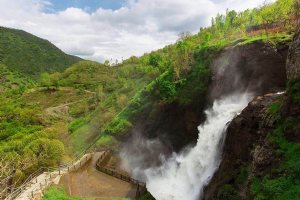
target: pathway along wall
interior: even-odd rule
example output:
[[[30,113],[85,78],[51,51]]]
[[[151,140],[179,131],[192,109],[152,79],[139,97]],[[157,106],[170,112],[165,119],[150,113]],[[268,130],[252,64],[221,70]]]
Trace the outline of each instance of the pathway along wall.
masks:
[[[96,168],[97,170],[106,174],[114,177],[126,182],[136,185],[137,187],[135,198],[136,199],[137,199],[147,192],[146,185],[146,184],[142,182],[132,178],[130,176],[126,175],[123,173],[113,169],[109,168],[105,166],[109,160],[111,156],[111,152],[109,151],[105,151],[100,157],[96,164]]]

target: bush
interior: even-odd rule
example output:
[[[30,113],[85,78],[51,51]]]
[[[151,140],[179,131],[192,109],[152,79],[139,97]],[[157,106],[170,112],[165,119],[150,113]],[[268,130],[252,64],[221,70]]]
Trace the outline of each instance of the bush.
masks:
[[[239,200],[241,199],[238,194],[236,190],[234,189],[232,185],[229,185],[228,184],[224,185],[218,192],[217,195],[217,199],[220,200]]]
[[[117,117],[112,120],[112,121],[108,126],[104,133],[107,134],[115,135],[116,134],[121,133],[125,131],[130,127],[132,127],[132,124],[128,121],[125,119],[119,119],[121,118],[117,116]]]
[[[68,128],[71,134],[72,133],[74,132],[84,125],[88,123],[87,122],[85,118],[80,118],[76,119],[70,123]]]
[[[300,104],[300,81],[298,80],[290,80],[288,83],[287,92],[288,96],[291,101],[295,103]]]

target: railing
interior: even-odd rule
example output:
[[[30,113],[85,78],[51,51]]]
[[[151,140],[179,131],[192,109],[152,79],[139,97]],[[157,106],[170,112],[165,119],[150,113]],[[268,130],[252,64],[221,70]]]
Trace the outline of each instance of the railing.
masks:
[[[60,175],[62,173],[71,171],[76,170],[82,166],[87,161],[91,158],[91,154],[82,154],[87,152],[85,151],[79,154],[78,154],[74,160],[80,160],[76,162],[72,161],[71,161],[57,167],[42,167],[30,175],[28,177],[23,183],[22,185],[16,188],[12,186],[4,188],[2,192],[0,194],[0,198],[3,199],[8,200],[12,200],[16,198],[24,191],[33,184],[38,182],[37,181],[38,177],[44,173],[49,173],[49,176],[45,178],[44,183],[45,184],[41,183],[39,186],[41,187],[35,191],[39,190],[44,187],[48,185],[49,179],[52,179],[50,171],[51,172],[57,172],[57,175]],[[32,195],[33,197],[33,192],[36,192],[32,190]]]
[[[101,136],[100,134],[99,136],[95,138],[95,139],[85,150],[80,153],[76,154],[73,160],[71,161],[53,168],[49,167],[48,168],[44,167],[39,168],[38,170],[29,175],[27,179],[21,185],[17,187],[13,186],[8,186],[4,187],[0,193],[0,200],[4,200],[2,199],[8,200],[12,200],[14,199],[24,191],[33,180],[45,172],[56,171],[60,171],[60,169],[66,168],[70,170],[71,166],[73,166],[74,162],[75,161],[82,157],[84,155],[88,153],[96,143]],[[14,175],[10,175],[7,179],[14,177],[12,176]],[[1,180],[1,184],[2,182],[4,180]]]
[[[97,170],[106,174],[114,177],[126,182],[133,184],[137,186],[136,194],[135,197],[136,199],[141,196],[147,191],[146,189],[146,185],[145,183],[130,177],[130,176],[122,174],[116,170],[112,169],[108,167],[105,167],[105,165],[107,161],[111,155],[110,151],[104,151],[106,152],[102,153],[96,164],[96,168]]]

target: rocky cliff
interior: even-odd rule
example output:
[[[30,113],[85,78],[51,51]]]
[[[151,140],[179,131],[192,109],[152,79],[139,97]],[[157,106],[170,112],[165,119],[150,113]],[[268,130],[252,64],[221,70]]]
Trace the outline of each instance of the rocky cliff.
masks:
[[[294,39],[290,46],[289,52],[288,55],[286,68],[287,72],[287,75],[288,79],[300,79],[300,30],[298,30],[294,37]]]
[[[204,198],[208,200],[215,199],[225,200],[234,199],[300,199],[298,168],[299,164],[298,154],[299,155],[300,130],[299,126],[300,122],[300,86],[299,82],[300,62],[300,36],[299,31],[295,35],[288,52],[286,69],[289,82],[286,93],[282,94],[274,93],[256,97],[242,112],[242,113],[232,120],[227,130],[227,136],[224,148],[222,161],[219,168],[206,188]],[[272,72],[270,67],[265,73]]]

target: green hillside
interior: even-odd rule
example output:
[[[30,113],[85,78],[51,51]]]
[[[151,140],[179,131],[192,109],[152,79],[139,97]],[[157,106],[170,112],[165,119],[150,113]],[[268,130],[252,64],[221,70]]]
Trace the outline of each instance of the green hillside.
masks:
[[[36,78],[41,73],[46,71],[47,72],[62,71],[69,66],[81,60],[80,58],[73,56],[68,55],[63,52],[55,46],[48,41],[40,38],[21,30],[12,29],[8,28],[0,27],[0,63],[4,64],[9,67],[9,69],[29,75]]]

